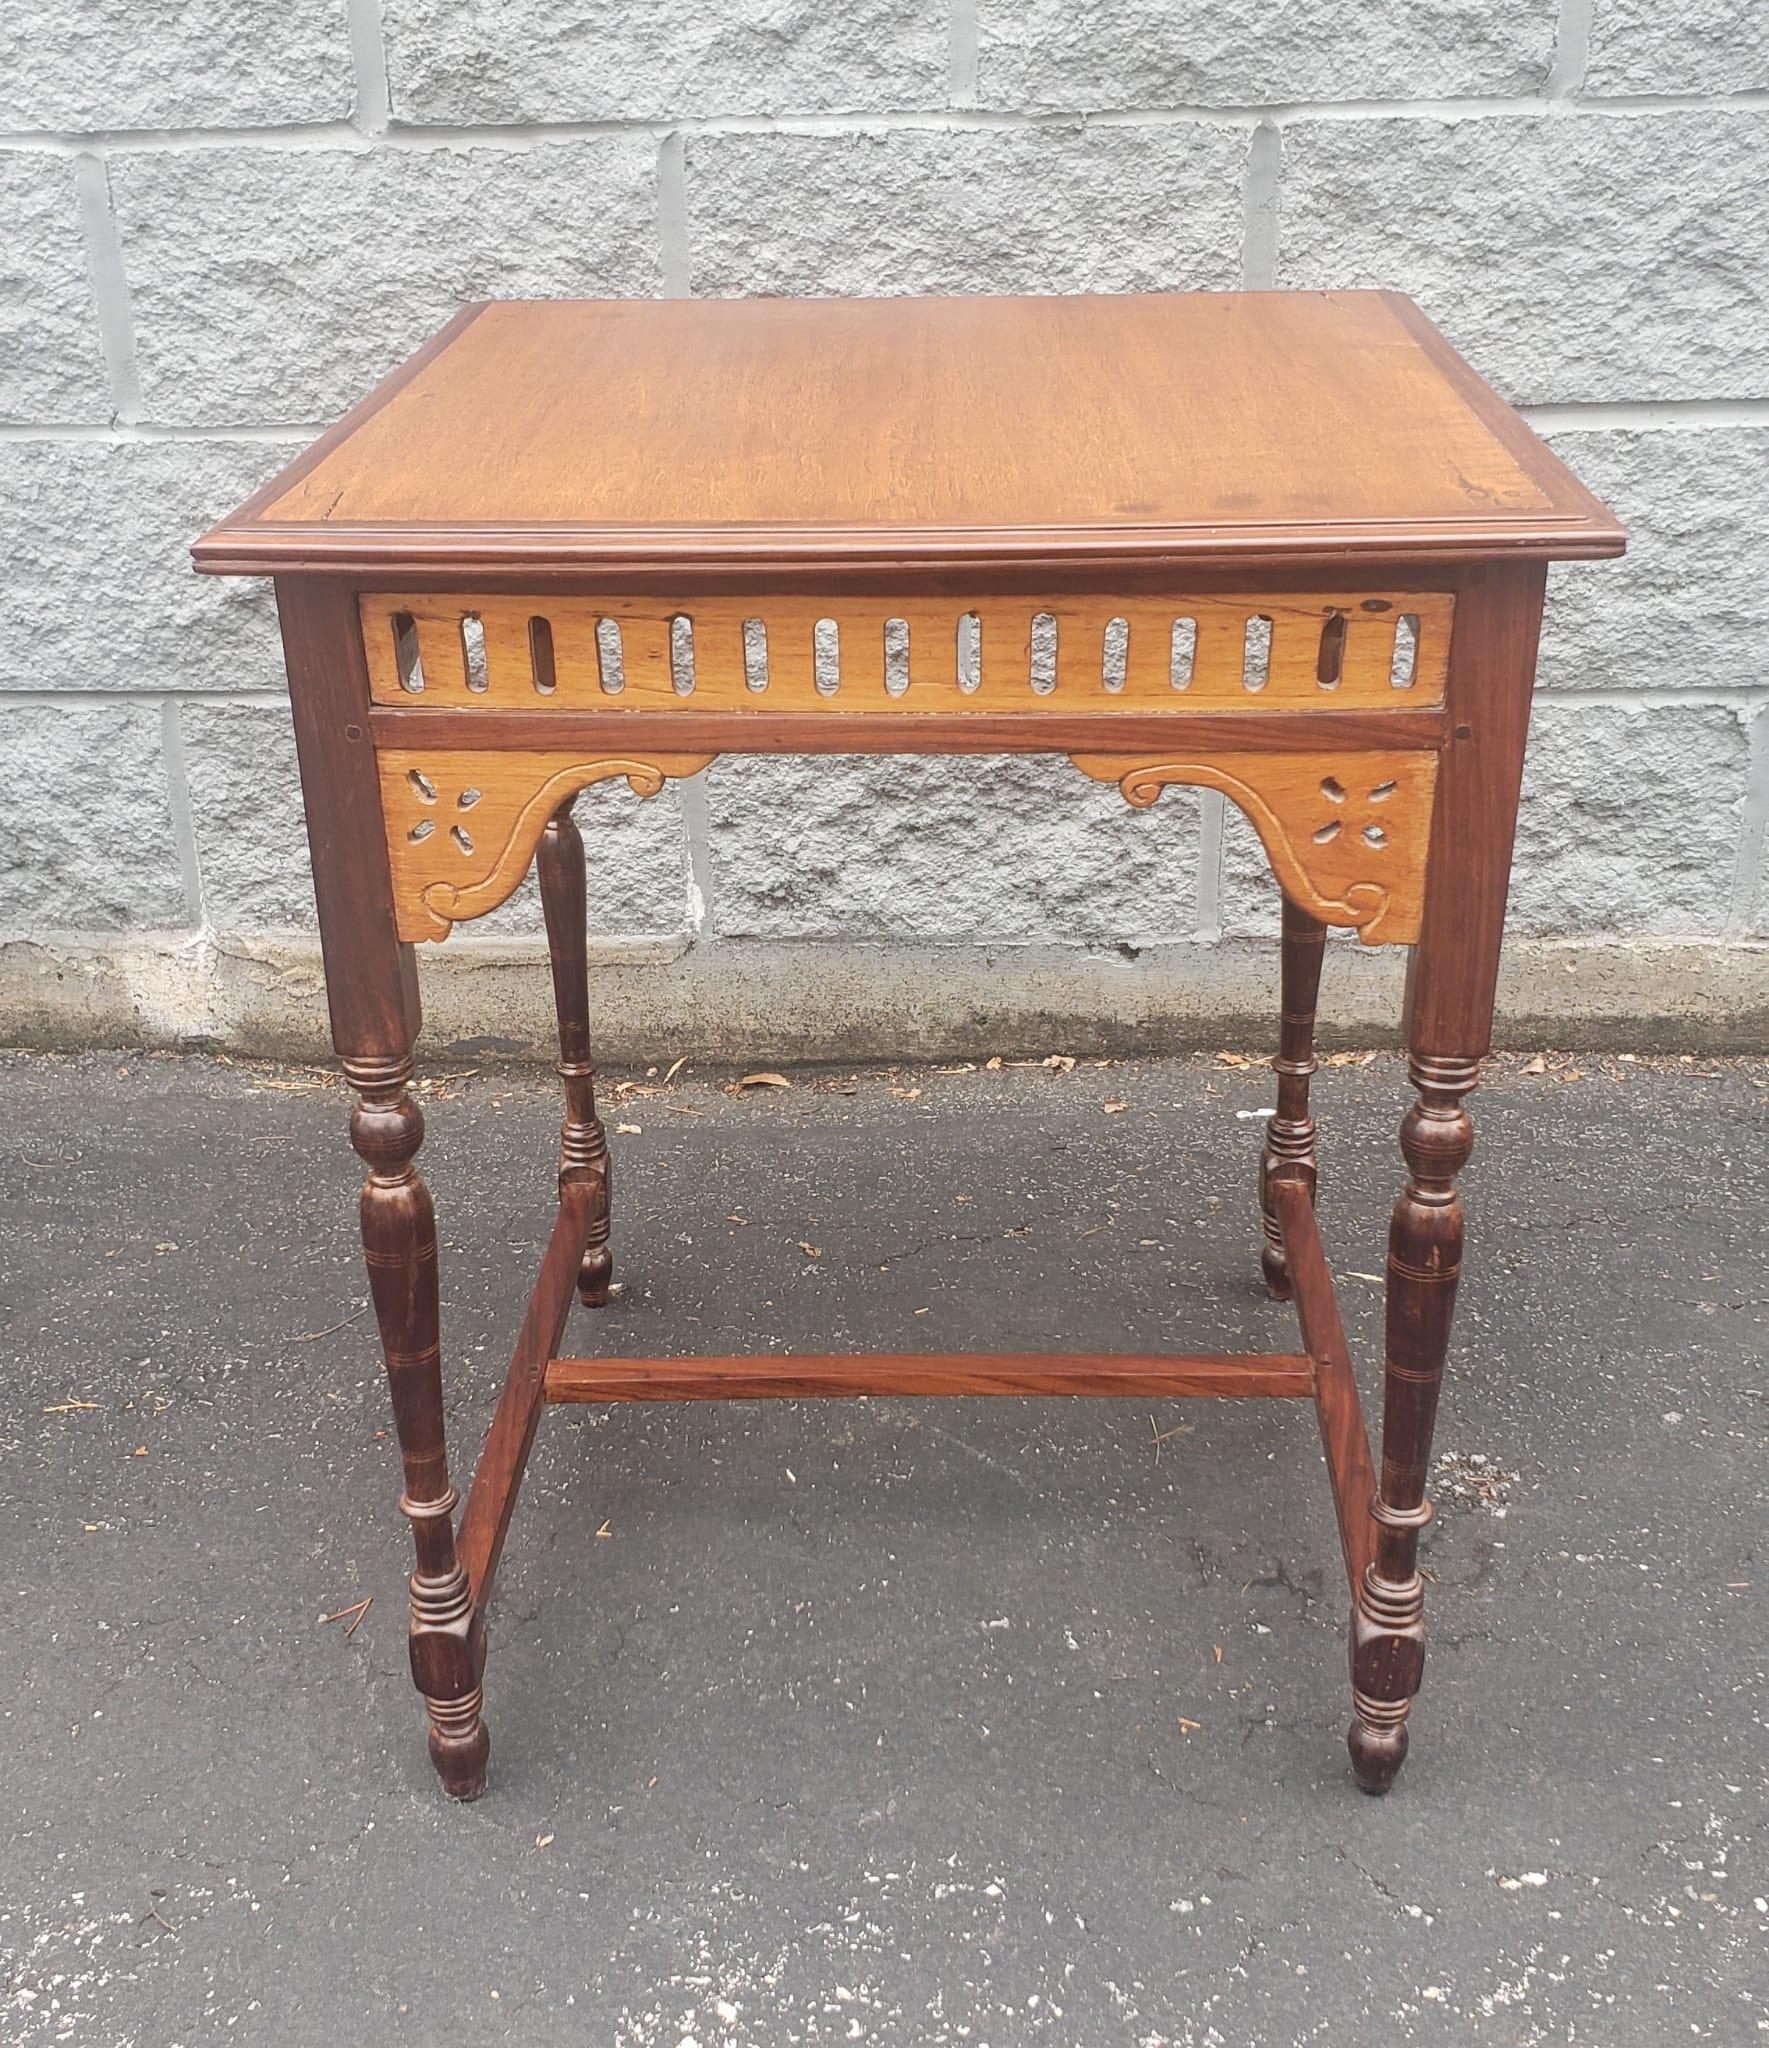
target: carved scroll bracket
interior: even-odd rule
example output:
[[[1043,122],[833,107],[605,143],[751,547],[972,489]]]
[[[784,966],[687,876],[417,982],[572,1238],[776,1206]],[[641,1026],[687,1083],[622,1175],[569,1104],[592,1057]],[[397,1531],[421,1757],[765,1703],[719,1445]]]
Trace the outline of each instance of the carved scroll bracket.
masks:
[[[399,934],[405,941],[443,940],[455,924],[487,914],[511,896],[529,867],[548,819],[562,801],[594,783],[623,777],[638,797],[656,796],[667,780],[693,775],[709,765],[712,754],[654,754],[587,759],[565,752],[520,753],[466,750],[393,750],[379,755],[379,774]]]
[[[1297,904],[1328,924],[1354,927],[1364,944],[1411,944],[1417,940],[1438,761],[1434,751],[1390,750],[1337,753],[1224,753],[1205,759],[1153,759],[1104,754],[1073,755],[1073,764],[1095,780],[1117,783],[1128,803],[1146,809],[1170,783],[1217,789],[1235,802],[1253,824],[1279,883]]]

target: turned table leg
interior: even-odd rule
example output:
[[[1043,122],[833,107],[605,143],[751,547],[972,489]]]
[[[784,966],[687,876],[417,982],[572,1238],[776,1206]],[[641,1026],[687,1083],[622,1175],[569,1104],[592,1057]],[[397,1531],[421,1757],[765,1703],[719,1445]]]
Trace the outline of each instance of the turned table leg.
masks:
[[[1347,1738],[1358,1783],[1373,1794],[1389,1789],[1408,1751],[1407,1718],[1424,1670],[1423,1585],[1417,1562],[1418,1539],[1431,1514],[1424,1488],[1462,1258],[1464,1223],[1456,1182],[1473,1149],[1473,1127],[1464,1105],[1489,1047],[1545,573],[1540,565],[1489,564],[1468,571],[1461,587],[1448,682],[1451,733],[1440,766],[1419,938],[1407,977],[1406,1024],[1410,1078],[1418,1098],[1402,1123],[1401,1144],[1409,1176],[1392,1216],[1388,1248],[1383,1436],[1377,1496],[1371,1507],[1374,1553],[1357,1588],[1351,1624],[1351,1675],[1355,1716]]]
[[[591,1187],[587,1238],[578,1280],[579,1296],[587,1306],[604,1305],[610,1297],[613,1265],[609,1242],[611,1178],[606,1134],[595,1107],[595,1070],[589,1051],[587,944],[587,890],[584,846],[570,798],[554,812],[543,833],[537,856],[539,885],[548,938],[560,1048],[557,1070],[564,1084],[567,1111],[561,1130],[560,1187],[577,1182]]]
[[[1464,1223],[1455,1183],[1472,1150],[1474,1132],[1462,1100],[1478,1081],[1478,1061],[1413,1056],[1408,1070],[1419,1097],[1402,1124],[1401,1145],[1410,1176],[1392,1214],[1387,1263],[1384,1419],[1379,1487],[1371,1511],[1376,1527],[1374,1556],[1356,1592],[1351,1659],[1355,1719],[1347,1736],[1358,1781],[1367,1792],[1386,1792],[1404,1760],[1408,1744],[1406,1721],[1423,1669],[1423,1581],[1417,1567],[1417,1539],[1433,1513],[1424,1489],[1461,1263]]]
[[[1309,1109],[1310,1080],[1316,1070],[1315,1043],[1316,1014],[1326,926],[1286,896],[1282,901],[1280,1050],[1271,1065],[1278,1078],[1276,1112],[1265,1124],[1260,1179],[1264,1240],[1260,1260],[1267,1290],[1274,1299],[1288,1300],[1291,1290],[1282,1237],[1270,1185],[1281,1168],[1289,1178],[1303,1179],[1313,1194],[1317,1173],[1316,1126]]]
[[[458,1501],[448,1475],[444,1442],[435,1218],[430,1193],[412,1164],[423,1139],[423,1116],[408,1092],[413,1067],[409,1055],[379,1059],[345,1057],[343,1070],[360,1097],[350,1125],[353,1145],[370,1169],[360,1202],[363,1240],[406,1481],[399,1505],[412,1523],[417,1567],[410,1581],[410,1652],[413,1675],[429,1714],[429,1749],[446,1792],[462,1800],[483,1790],[490,1741],[481,1716],[484,1635],[475,1620],[471,1585],[456,1556],[453,1512]]]

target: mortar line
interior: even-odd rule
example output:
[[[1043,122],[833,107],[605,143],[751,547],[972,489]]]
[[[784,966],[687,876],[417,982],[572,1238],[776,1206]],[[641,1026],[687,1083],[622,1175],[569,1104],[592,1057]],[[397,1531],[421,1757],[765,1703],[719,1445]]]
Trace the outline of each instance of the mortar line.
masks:
[[[0,682],[0,705],[9,708],[123,707],[128,708],[154,708],[169,704],[246,706],[251,708],[287,710],[287,694],[273,689],[263,690],[177,687],[169,690],[105,690],[75,687],[60,689],[10,689]]]
[[[365,137],[380,138],[386,134],[391,124],[390,92],[384,45],[381,0],[346,0],[348,35],[354,76],[356,101],[351,127]]]
[[[76,158],[76,188],[88,273],[114,421],[133,422],[141,408],[131,304],[120,238],[117,232],[111,198],[107,164],[101,153],[88,153]]]
[[[94,443],[115,445],[188,442],[270,443],[286,441],[298,448],[326,430],[320,425],[172,426],[140,421],[107,424],[0,422],[0,441],[32,441]]]
[[[692,296],[692,271],[686,193],[685,139],[681,131],[672,131],[660,140],[656,173],[658,250],[661,289],[665,298],[684,299]],[[713,886],[710,810],[703,775],[686,778],[679,786],[686,868],[685,889],[690,943],[698,943],[710,920]]]
[[[1769,843],[1769,709],[1757,707],[1751,716],[1749,731],[1750,753],[1731,906],[1727,928],[1728,936],[1749,938],[1764,880],[1766,847]]]
[[[676,130],[660,139],[656,171],[657,229],[662,296],[672,299],[690,298],[692,273],[688,230],[684,136]]]
[[[1560,688],[1545,685],[1535,693],[1534,704],[1537,708],[1560,705],[1570,709],[1595,709],[1652,710],[1662,708],[1752,708],[1769,702],[1769,686],[1754,683],[1729,686],[1705,684],[1641,689],[1590,687]]]
[[[975,109],[978,90],[980,47],[977,0],[950,0],[948,19],[948,94],[953,109]]]
[[[166,697],[161,704],[162,751],[168,785],[174,840],[179,859],[188,918],[200,930],[207,926],[200,864],[194,832],[194,821],[180,721],[180,708],[176,699]]]
[[[1252,132],[1244,167],[1243,189],[1242,285],[1246,289],[1270,289],[1275,284],[1277,267],[1282,139],[1277,126],[1263,123]]]
[[[1522,405],[1516,408],[1538,433],[1590,427],[1613,430],[1638,429],[1702,430],[1720,426],[1769,424],[1769,398],[1691,399],[1548,402]]]
[[[1196,881],[1192,938],[1194,942],[1215,943],[1222,939],[1220,908],[1220,872],[1226,799],[1220,790],[1205,789],[1200,791]]]
[[[1549,99],[1567,102],[1582,93],[1587,73],[1594,0],[1562,0],[1557,25],[1554,54],[1545,90]]]
[[[1769,110],[1769,87],[1735,92],[1549,98],[1544,93],[1456,98],[1231,103],[1028,111],[949,106],[855,111],[460,124],[403,124],[390,118],[386,132],[371,135],[351,121],[158,129],[0,130],[0,148],[29,148],[75,154],[105,148],[175,153],[238,147],[293,150],[349,146],[420,152],[479,144],[512,147],[608,137],[783,134],[837,137],[872,131],[908,130],[1075,129],[1085,126],[1285,125],[1295,121],[1346,122],[1379,119],[1453,121],[1480,118],[1528,118],[1575,112],[1598,120],[1687,111],[1746,112]]]
[[[715,869],[712,846],[710,801],[704,773],[686,778],[680,785],[687,873],[686,886],[690,942],[700,946],[711,938],[715,895]]]
[[[1769,398],[1751,399],[1680,399],[1547,402],[1520,405],[1517,410],[1540,433],[1567,430],[1623,430],[1704,431],[1717,427],[1769,425]],[[327,422],[179,424],[136,420],[108,423],[0,421],[0,441],[85,442],[121,445],[133,443],[286,443],[301,447],[326,431]]]

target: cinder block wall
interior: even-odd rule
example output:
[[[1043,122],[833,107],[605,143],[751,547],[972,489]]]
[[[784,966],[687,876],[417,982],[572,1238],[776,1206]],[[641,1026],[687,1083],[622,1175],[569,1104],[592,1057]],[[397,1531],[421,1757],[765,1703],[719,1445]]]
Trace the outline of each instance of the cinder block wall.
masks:
[[[186,544],[470,297],[521,294],[879,293],[1381,285],[1409,290],[1633,528],[1630,559],[1557,574],[1518,867],[1505,1021],[1513,1037],[1762,1045],[1769,1034],[1769,884],[1769,7],[1756,0],[1002,0],[347,0],[10,0],[0,42],[0,1040],[162,1040],[317,1050],[323,1036],[296,782],[268,595],[188,574]],[[805,1052],[1185,1042],[1269,1009],[1274,895],[1248,831],[1218,797],[1175,794],[1142,815],[1058,765],[731,763],[646,805],[607,788],[586,799],[603,1028],[614,1048]],[[546,1023],[531,904],[423,956],[434,1030],[538,1044]],[[1391,1021],[1400,963],[1347,945],[1334,955],[1327,1006],[1352,1037]]]

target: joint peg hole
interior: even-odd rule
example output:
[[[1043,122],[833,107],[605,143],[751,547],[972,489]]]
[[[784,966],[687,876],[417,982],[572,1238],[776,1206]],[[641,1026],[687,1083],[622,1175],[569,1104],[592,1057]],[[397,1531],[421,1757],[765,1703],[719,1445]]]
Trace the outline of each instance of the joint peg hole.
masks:
[[[457,807],[463,811],[472,809],[483,797],[480,788],[469,786],[462,790],[457,800]]]
[[[456,824],[450,828],[450,835],[464,855],[471,855],[474,851],[474,842],[470,834],[463,826]]]
[[[1371,847],[1383,847],[1387,841],[1387,836],[1383,827],[1378,824],[1370,823],[1363,828],[1362,837]]]
[[[1337,779],[1329,776],[1321,781],[1320,788],[1321,794],[1329,801],[1335,803],[1344,803],[1346,799],[1346,791]]]
[[[1333,818],[1317,828],[1312,835],[1314,842],[1318,844],[1327,844],[1338,836],[1342,829],[1341,821]]]
[[[421,771],[415,769],[408,772],[408,781],[413,791],[422,802],[434,804],[437,799],[437,788],[430,778]]]
[[[435,819],[424,818],[411,828],[408,834],[409,841],[413,843],[421,843],[433,834],[436,828]]]
[[[1371,802],[1384,802],[1396,792],[1397,782],[1391,779],[1383,782],[1371,788],[1368,794]]]

